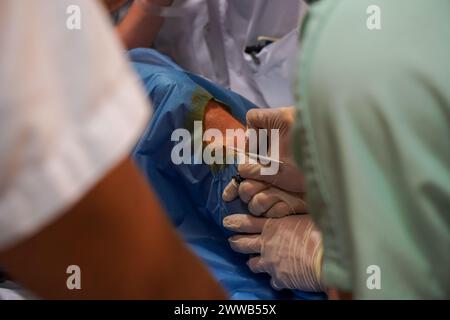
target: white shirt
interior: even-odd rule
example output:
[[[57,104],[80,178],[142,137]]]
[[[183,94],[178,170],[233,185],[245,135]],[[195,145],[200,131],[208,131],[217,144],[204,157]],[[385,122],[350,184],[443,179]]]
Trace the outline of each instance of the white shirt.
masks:
[[[0,248],[4,248],[37,231],[56,218],[84,195],[97,181],[126,156],[136,141],[148,117],[150,108],[137,80],[127,63],[118,41],[114,36],[106,15],[98,6],[97,1],[87,0],[49,0],[31,1],[1,0],[0,5],[0,124]],[[77,5],[81,14],[81,30],[71,30],[67,28],[67,20],[71,15],[66,12],[70,5]]]
[[[298,50],[299,27],[303,16],[307,9],[307,4],[300,0],[174,0],[173,8],[183,9],[182,14],[175,17],[166,17],[154,45],[157,50],[170,56],[174,61],[187,70],[204,76],[215,82],[232,89],[262,107],[276,107],[294,105],[294,100],[292,87]],[[261,50],[256,56],[260,63],[255,62],[250,54],[245,53],[245,47],[255,45],[259,36],[273,37],[279,39]]]

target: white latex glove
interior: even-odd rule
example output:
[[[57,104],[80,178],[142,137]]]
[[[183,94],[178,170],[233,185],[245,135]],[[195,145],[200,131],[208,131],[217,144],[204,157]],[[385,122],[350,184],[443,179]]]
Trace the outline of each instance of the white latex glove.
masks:
[[[229,242],[233,250],[246,254],[260,254],[249,259],[248,265],[253,272],[267,272],[271,277],[271,286],[277,290],[286,288],[317,292],[325,290],[321,280],[322,248],[321,235],[308,215],[293,215],[277,219],[256,217],[245,214],[235,214],[227,217],[223,220],[223,226],[232,231],[246,234],[229,237]]]
[[[306,203],[304,200],[305,193],[300,193],[288,192],[272,186],[267,183],[249,179],[244,180],[239,185],[233,178],[225,188],[222,195],[223,200],[228,202],[234,200],[238,195],[241,200],[248,204],[249,211],[254,215],[259,216],[263,216],[272,218],[285,216],[298,213],[306,213],[307,211]]]
[[[279,165],[278,173],[274,175],[261,175],[261,171],[262,165],[258,163],[254,164],[246,163],[238,166],[239,174],[244,178],[248,178],[268,183],[276,187],[292,192],[304,192],[304,180],[302,175],[296,166],[292,156],[290,141],[291,130],[294,120],[296,110],[292,107],[287,107],[283,108],[261,109],[252,109],[248,111],[246,116],[247,128],[252,128],[256,130],[261,129],[267,129],[269,133],[271,129],[279,129],[279,159],[285,163]],[[271,149],[269,145],[269,155]]]

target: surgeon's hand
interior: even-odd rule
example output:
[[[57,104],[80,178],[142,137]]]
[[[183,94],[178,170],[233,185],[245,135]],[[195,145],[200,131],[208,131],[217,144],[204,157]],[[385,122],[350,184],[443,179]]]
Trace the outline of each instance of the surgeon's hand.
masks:
[[[273,218],[285,216],[298,213],[307,213],[306,201],[304,200],[305,194],[303,193],[288,192],[272,186],[267,183],[255,180],[247,179],[238,184],[233,178],[225,188],[222,195],[223,200],[227,202],[231,201],[239,196],[241,200],[248,204],[248,209],[253,215]]]
[[[295,112],[293,107],[283,107],[285,108],[263,109],[252,109],[247,112],[246,119],[248,129],[252,128],[256,130],[265,129],[278,129],[280,138],[279,145],[279,160],[285,162],[279,166],[278,174],[272,175],[261,175],[261,170],[262,166],[259,162],[255,164],[249,163],[242,164],[238,166],[239,174],[244,178],[261,181],[291,192],[304,192],[304,183],[303,176],[294,163],[290,146],[290,138],[291,130],[294,120]],[[273,146],[269,146],[269,152],[270,152]]]
[[[256,217],[245,214],[236,214],[226,217],[223,221],[224,228],[243,234],[230,237],[229,242],[233,250],[246,254],[260,254],[248,260],[248,265],[254,273],[265,272],[271,276],[271,286],[277,290],[287,288],[313,292],[324,291],[324,286],[321,280],[322,248],[321,234],[308,215],[293,215],[277,219]]]

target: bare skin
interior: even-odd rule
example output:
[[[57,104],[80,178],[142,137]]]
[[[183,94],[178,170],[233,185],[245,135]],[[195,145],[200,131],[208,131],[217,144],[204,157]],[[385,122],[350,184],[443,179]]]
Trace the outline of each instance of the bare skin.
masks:
[[[245,139],[245,126],[230,114],[222,104],[214,100],[210,100],[207,105],[205,109],[204,120],[204,129],[217,129],[221,131],[224,141],[216,142],[221,144],[221,145],[233,147],[238,145],[238,139]],[[235,137],[227,140],[226,130],[228,129],[236,130],[236,132],[241,132],[242,134]]]
[[[214,128],[219,129],[224,136],[226,133],[226,129],[241,129],[245,130],[245,126],[230,114],[225,108],[222,104],[214,100],[210,100],[207,105],[205,111],[204,119],[205,123],[205,129]]]

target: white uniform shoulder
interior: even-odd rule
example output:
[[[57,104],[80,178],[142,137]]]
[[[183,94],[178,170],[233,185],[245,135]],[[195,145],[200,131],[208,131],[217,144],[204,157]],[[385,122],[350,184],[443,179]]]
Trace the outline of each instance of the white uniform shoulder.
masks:
[[[150,109],[134,75],[125,60],[123,52],[108,23],[107,17],[98,6],[97,1],[85,0],[58,0],[25,1],[3,0],[0,4],[0,10],[3,21],[0,33],[0,46],[3,50],[0,59],[0,247],[9,245],[34,232],[55,218],[78,199],[113,166],[125,157],[136,141],[149,113]]]

